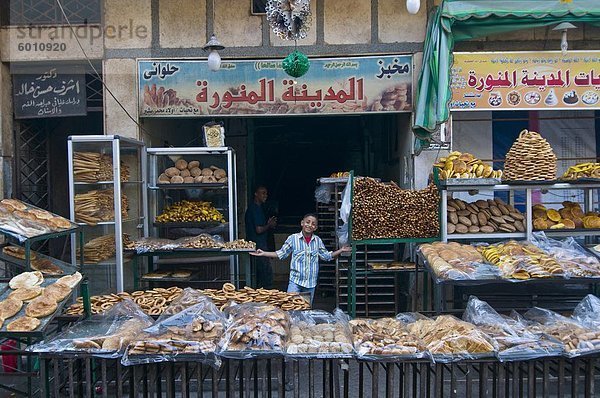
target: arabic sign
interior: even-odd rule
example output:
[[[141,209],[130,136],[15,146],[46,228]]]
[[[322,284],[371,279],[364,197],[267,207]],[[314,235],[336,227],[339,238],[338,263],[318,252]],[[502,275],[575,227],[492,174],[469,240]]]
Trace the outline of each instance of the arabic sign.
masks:
[[[56,68],[47,68],[43,73],[13,75],[13,93],[15,118],[22,118],[78,116],[87,115],[86,102],[86,92],[85,75],[82,71],[78,73],[60,74]]]
[[[600,109],[600,52],[585,52],[570,52],[564,56],[559,52],[467,53],[455,53],[451,83],[452,95],[451,108],[463,110],[498,109]]]
[[[139,84],[139,115],[147,117],[160,116],[249,115],[314,114],[385,112],[410,112],[412,108],[412,80],[413,64],[411,55],[311,59],[310,72],[295,81],[282,70],[280,60],[240,60],[223,62],[218,72],[211,72],[204,60],[138,60]]]

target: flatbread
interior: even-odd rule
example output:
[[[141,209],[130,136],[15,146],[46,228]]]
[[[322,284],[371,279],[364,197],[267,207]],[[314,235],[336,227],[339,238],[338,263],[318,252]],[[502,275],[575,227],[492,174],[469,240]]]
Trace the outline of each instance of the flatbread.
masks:
[[[72,289],[81,281],[82,277],[81,273],[77,272],[73,273],[75,274],[65,276],[58,279],[56,283],[59,283],[67,286],[71,288]]]
[[[0,203],[1,203],[10,208],[13,210],[26,210],[27,206],[22,202],[18,200],[14,199],[3,199]]]
[[[179,271],[177,272],[173,272],[171,275],[172,278],[187,278],[191,276],[192,274],[191,272],[183,271]]]
[[[10,297],[0,302],[0,319],[4,320],[12,317],[18,313],[21,309],[23,305],[23,301],[18,299]]]
[[[32,272],[24,272],[12,278],[9,282],[10,288],[14,290],[20,288],[24,288],[22,287],[29,288],[41,285],[44,280],[42,273],[38,271]]]
[[[7,325],[6,330],[13,332],[29,332],[34,330],[38,328],[41,322],[39,319],[29,317],[25,316],[26,317],[21,317],[13,321]]]
[[[25,258],[25,249],[21,247],[15,246],[5,246],[2,250],[4,254],[13,257],[24,260]],[[35,260],[37,257],[35,253],[36,252],[31,251],[30,254],[30,260]]]
[[[43,292],[42,297],[44,297],[51,301],[60,302],[70,295],[72,288],[58,282],[46,287]]]
[[[53,314],[57,309],[57,303],[52,300],[48,300],[46,297],[42,296],[35,299],[28,304],[25,311],[26,315],[30,317],[36,318],[40,318]]]
[[[49,220],[55,217],[50,212],[40,209],[30,209],[29,212],[34,215],[37,219],[44,220]]]
[[[70,221],[64,218],[60,217],[56,216],[58,217],[54,217],[49,220],[48,221],[47,225],[56,229],[67,229],[72,228],[72,225]]]
[[[38,259],[31,262],[31,268],[41,272],[45,275],[56,276],[64,274],[64,271],[58,266],[48,259]]]
[[[16,299],[23,301],[29,301],[41,295],[44,289],[39,286],[35,286],[31,288],[20,288],[10,293],[8,297]]]
[[[171,275],[169,272],[151,272],[153,273],[148,273],[142,276],[145,278],[152,279],[160,279],[165,278]]]

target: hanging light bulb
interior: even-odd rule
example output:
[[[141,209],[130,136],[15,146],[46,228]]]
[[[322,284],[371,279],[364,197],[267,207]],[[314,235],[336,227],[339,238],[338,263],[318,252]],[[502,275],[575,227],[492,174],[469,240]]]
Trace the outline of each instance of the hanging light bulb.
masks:
[[[406,4],[407,10],[409,13],[414,15],[418,13],[420,8],[420,0],[406,0]]]
[[[212,49],[210,52],[207,59],[208,63],[208,68],[212,71],[218,71],[220,68],[221,62],[221,58],[219,54],[216,50]]]
[[[561,44],[560,46],[562,55],[567,55],[568,48],[567,33],[568,30],[577,28],[576,26],[568,22],[563,22],[555,27],[553,30],[562,32],[561,39]]]
[[[216,38],[215,34],[212,34],[210,39],[203,47],[204,50],[210,51],[208,57],[208,66],[211,71],[219,71],[221,64],[221,58],[217,50],[221,50],[225,48]]]

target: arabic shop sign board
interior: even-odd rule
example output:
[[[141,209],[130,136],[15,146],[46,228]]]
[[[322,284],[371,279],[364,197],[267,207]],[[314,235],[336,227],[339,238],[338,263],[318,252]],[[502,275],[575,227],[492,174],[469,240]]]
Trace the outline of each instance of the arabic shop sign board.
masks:
[[[205,60],[138,60],[139,84],[139,110],[142,117],[229,115],[329,114],[384,112],[410,112],[412,108],[413,62],[410,55],[395,55],[348,58],[333,58],[311,59],[310,71],[301,78],[293,79],[281,69],[281,60],[246,60],[224,61],[218,73],[210,71]]]
[[[452,98],[450,106],[452,110],[476,110],[489,109],[504,110],[513,109],[518,110],[553,109],[600,109],[600,52],[570,52],[564,56],[559,52],[518,52],[496,53],[455,53],[451,80]]]
[[[38,67],[36,73],[13,74],[13,96],[15,117],[19,119],[49,117],[82,116],[87,114],[86,103],[86,90],[85,75],[83,69],[79,70],[69,69],[67,73],[63,73],[52,67],[48,67],[40,71]]]

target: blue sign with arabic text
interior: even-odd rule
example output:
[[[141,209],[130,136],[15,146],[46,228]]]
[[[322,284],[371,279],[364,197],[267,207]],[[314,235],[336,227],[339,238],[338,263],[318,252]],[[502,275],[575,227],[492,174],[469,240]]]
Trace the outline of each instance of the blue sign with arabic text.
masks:
[[[86,99],[86,90],[85,75],[83,70],[79,73],[60,73],[56,68],[48,67],[44,72],[13,75],[13,94],[15,118],[32,118],[76,116],[82,116],[87,114]]]
[[[325,58],[311,59],[310,71],[300,78],[293,79],[283,71],[280,60],[224,60],[218,72],[209,71],[206,60],[138,60],[139,98],[139,114],[143,117],[227,115],[335,114],[340,113],[397,112],[412,112],[413,61],[411,55],[393,55],[344,58]]]

